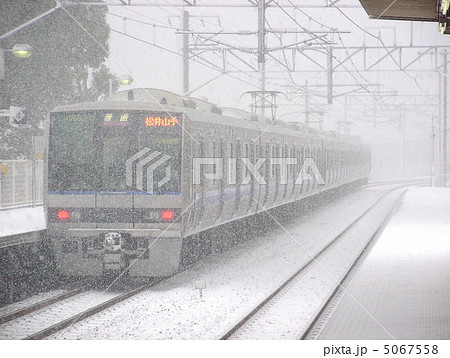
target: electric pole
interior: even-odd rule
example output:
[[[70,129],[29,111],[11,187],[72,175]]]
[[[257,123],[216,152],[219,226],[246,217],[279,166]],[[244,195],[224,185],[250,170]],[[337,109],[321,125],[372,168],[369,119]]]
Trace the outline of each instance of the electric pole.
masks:
[[[447,175],[447,105],[447,51],[444,49],[442,53],[442,59],[443,63],[442,67],[439,72],[439,149],[438,153],[439,157],[438,163],[438,186],[446,186]]]
[[[403,120],[403,114],[404,113],[400,112],[399,124],[400,134],[400,174],[401,178],[404,178],[405,174],[405,170],[404,165],[405,167],[404,161],[405,143],[405,124]]]
[[[189,12],[184,10],[183,9],[182,23],[182,27],[184,32],[182,36],[183,40],[182,54],[183,68],[183,94],[187,94],[189,91],[189,32],[188,34],[189,28]]]
[[[327,60],[328,58],[327,65],[327,87],[328,91],[327,92],[328,104],[332,104],[333,102],[333,49],[331,45],[328,50],[328,55]]]
[[[309,99],[309,93],[308,82],[306,79],[305,84],[305,125],[308,129],[310,125],[310,118]]]
[[[265,107],[266,103],[265,92],[265,53],[266,49],[265,44],[265,18],[266,0],[259,0],[258,5],[258,69],[260,73],[260,87],[262,95],[261,97],[262,99],[260,111],[261,115],[265,115]]]
[[[442,90],[442,100],[443,104],[442,113],[441,144],[442,149],[441,164],[442,177],[441,186],[446,186],[447,176],[447,52],[445,49],[443,52],[443,64],[442,83],[443,81]]]

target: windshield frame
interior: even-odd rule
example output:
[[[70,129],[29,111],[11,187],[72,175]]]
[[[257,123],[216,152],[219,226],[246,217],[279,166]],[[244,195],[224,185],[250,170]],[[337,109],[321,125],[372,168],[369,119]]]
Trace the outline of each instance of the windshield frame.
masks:
[[[184,118],[184,112],[171,113],[172,117],[178,118],[177,123],[171,128],[151,128],[148,117],[168,117],[167,112],[142,109],[85,109],[52,112],[49,117],[48,132],[48,157],[47,161],[48,187],[50,194],[95,194],[178,195],[182,192],[182,176],[184,131],[182,125]],[[126,157],[128,161],[133,155],[137,155],[143,149],[138,146],[145,143],[157,153],[159,146],[153,141],[162,135],[159,145],[167,149],[179,148],[174,155],[165,155],[170,158],[165,165],[166,180],[168,171],[170,180],[165,186],[172,189],[156,188],[159,190],[150,190],[145,186],[149,183],[147,179],[148,167],[144,163],[143,179],[139,181],[144,183],[142,188],[136,187],[137,181],[135,177],[137,162],[132,162],[132,172],[133,178],[132,185],[129,185],[128,176],[125,179],[126,183],[124,187],[105,186],[103,178],[107,175],[104,168],[99,170],[99,166],[104,166],[105,152],[99,155],[98,150],[106,146],[105,136],[100,134],[117,131],[120,126],[126,127],[130,136],[125,136],[132,145],[141,150],[136,150]],[[90,145],[89,149],[83,148],[81,153],[86,157],[76,159],[75,164],[71,163],[71,159],[76,158],[67,153],[59,159],[55,152],[57,147],[68,149],[55,140],[55,124],[65,116],[75,116],[82,116],[84,122],[80,126],[81,130],[93,123],[92,130],[86,135],[89,143],[83,143],[84,139],[82,136],[76,145],[82,146],[85,144]],[[55,168],[55,160],[60,161],[64,164],[71,164],[73,173],[84,173],[80,176],[85,182],[74,182],[72,178],[61,180],[57,177],[64,177],[63,173],[68,174],[68,170]],[[107,125],[105,117],[108,113],[119,114],[125,113],[130,116],[129,125],[118,125],[118,121],[113,121]],[[69,130],[66,130],[66,122],[61,133],[61,142],[70,137]],[[87,173],[92,171],[102,177],[102,183],[93,175],[89,178]],[[154,171],[155,185],[162,180],[157,179],[159,167]],[[85,164],[85,168],[77,168],[77,163]],[[69,138],[67,143],[74,143],[73,138]],[[176,140],[178,143],[171,144],[166,142]],[[120,169],[120,175],[123,179],[124,173]],[[159,154],[164,155],[164,151],[160,149]],[[123,170],[128,175],[126,168],[122,166]],[[162,157],[158,157],[157,160],[161,161]],[[153,131],[146,132],[146,128]],[[127,152],[132,150],[126,147]],[[149,135],[141,135],[144,133],[149,133]],[[96,143],[101,143],[100,148]],[[138,162],[143,161],[142,157]],[[147,155],[148,151],[142,155]]]

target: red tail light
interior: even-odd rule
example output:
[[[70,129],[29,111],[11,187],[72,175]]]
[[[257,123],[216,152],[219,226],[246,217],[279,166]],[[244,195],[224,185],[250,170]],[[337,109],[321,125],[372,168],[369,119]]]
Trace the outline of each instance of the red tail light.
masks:
[[[70,218],[70,214],[69,211],[65,210],[59,210],[57,213],[57,215],[58,219],[63,220],[68,220]]]
[[[169,210],[164,210],[166,211],[162,211],[161,216],[162,219],[165,220],[173,220],[174,218],[174,212]]]

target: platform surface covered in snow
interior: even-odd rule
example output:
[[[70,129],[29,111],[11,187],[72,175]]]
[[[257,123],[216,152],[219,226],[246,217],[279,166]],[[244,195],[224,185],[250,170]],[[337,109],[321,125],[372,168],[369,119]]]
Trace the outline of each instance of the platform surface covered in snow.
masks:
[[[46,229],[46,224],[43,206],[37,206],[35,207],[27,207],[4,210],[0,210],[0,243],[2,238],[10,236],[42,230]]]
[[[363,263],[353,277],[341,300],[318,339],[450,339],[450,307],[448,300],[450,289],[450,188],[413,188],[407,192],[399,210],[391,220]]]

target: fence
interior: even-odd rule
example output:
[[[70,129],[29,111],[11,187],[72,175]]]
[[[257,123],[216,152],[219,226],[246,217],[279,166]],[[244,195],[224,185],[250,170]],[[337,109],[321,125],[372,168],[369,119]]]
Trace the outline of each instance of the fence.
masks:
[[[0,209],[11,208],[15,207],[41,205],[43,201],[43,160],[38,159],[34,161],[30,160],[0,160]]]

